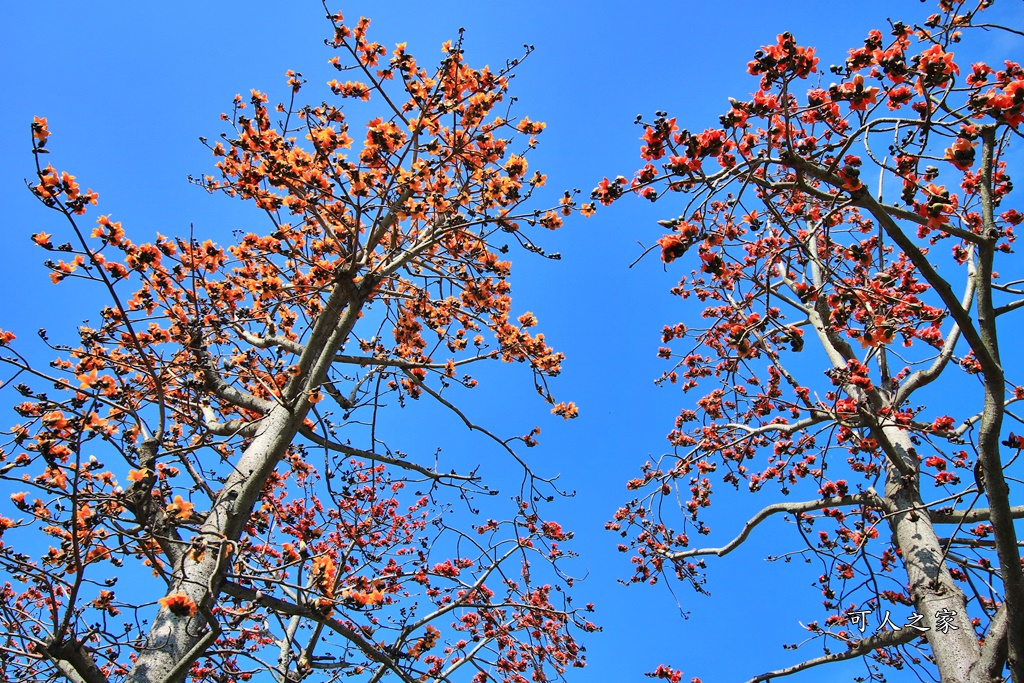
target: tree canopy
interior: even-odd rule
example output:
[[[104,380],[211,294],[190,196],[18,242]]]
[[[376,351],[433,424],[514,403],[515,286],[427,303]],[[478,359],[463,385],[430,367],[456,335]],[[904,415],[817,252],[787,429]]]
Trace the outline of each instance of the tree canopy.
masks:
[[[234,99],[221,140],[208,143],[218,173],[193,180],[205,189],[254,203],[267,216],[262,230],[242,233],[227,247],[191,234],[139,242],[110,215],[92,215],[99,195],[50,163],[50,130],[43,116],[32,122],[36,198],[66,219],[65,234],[35,233],[55,285],[98,285],[108,298],[97,326],[82,325],[75,345],[44,340],[56,355],[46,368],[19,354],[13,333],[0,334],[21,421],[9,433],[0,473],[15,486],[12,517],[1,517],[0,566],[4,574],[2,670],[10,680],[243,681],[268,674],[279,681],[349,677],[447,680],[462,668],[475,680],[546,680],[586,661],[574,633],[594,630],[564,592],[573,581],[557,567],[570,534],[540,513],[543,502],[558,492],[517,454],[514,445],[534,445],[536,432],[504,439],[473,423],[450,399],[453,386],[473,387],[473,364],[493,360],[526,364],[553,412],[571,419],[575,404],[555,402],[547,381],[559,372],[562,355],[547,345],[533,313],[513,313],[505,244],[493,244],[496,235],[543,254],[525,233],[528,227],[558,228],[572,200],[540,212],[523,206],[546,178],[525,159],[545,125],[512,112],[506,89],[517,59],[498,71],[466,65],[460,41],[447,42],[439,65],[424,69],[401,43],[391,50],[370,39],[368,18],[350,25],[333,12],[328,42],[339,77],[327,84],[334,98],[306,106],[301,73],[287,73],[291,100],[273,106],[260,90]],[[436,401],[504,449],[523,473],[517,497],[501,516],[465,519],[490,489],[477,472],[445,468],[428,453],[408,455],[390,448],[378,427],[378,411],[419,398]],[[348,108],[375,101],[381,114],[350,125]]]
[[[756,52],[747,69],[760,86],[749,99],[733,99],[719,126],[693,134],[664,112],[643,123],[642,167],[633,178],[604,179],[592,196],[605,205],[630,192],[653,202],[684,195],[680,215],[660,222],[667,231],[654,246],[669,269],[693,263],[672,293],[703,303],[702,317],[665,326],[659,354],[673,364],[661,381],[702,392],[695,405],[681,410],[668,439],[673,448],[628,485],[639,495],[617,511],[610,526],[629,540],[622,550],[635,552],[636,582],[671,573],[701,591],[707,556],[724,556],[744,542],[753,529],[778,513],[793,519],[806,547],[778,556],[815,564],[827,618],[806,623],[811,639],[825,642],[823,655],[751,678],[758,682],[860,655],[875,661],[870,677],[881,680],[885,669],[932,663],[944,681],[1000,681],[1007,662],[1015,681],[1024,679],[1024,591],[1016,520],[1024,515],[1024,507],[1011,505],[1008,472],[1024,444],[1011,430],[1015,404],[1024,398],[1012,352],[1000,352],[1000,333],[1023,304],[1019,264],[1010,255],[1022,214],[1011,201],[1010,148],[1024,121],[1024,69],[1017,62],[962,64],[953,52],[991,32],[1021,33],[986,23],[983,11],[992,3],[940,2],[940,11],[919,25],[891,21],[887,31],[873,30],[844,62],[828,69],[838,81],[824,87],[817,55],[788,32]],[[700,547],[715,480],[755,492],[773,488],[790,500],[765,506],[723,547]],[[935,393],[961,391],[973,381],[982,388],[951,404]],[[657,675],[678,680],[679,673],[664,666]]]
[[[54,285],[9,297],[0,335],[5,439],[0,439],[0,668],[6,680],[137,681],[533,681],[642,674],[671,681],[814,679],[824,674],[858,680],[1022,681],[1020,482],[1019,372],[1013,345],[1024,295],[1013,233],[1024,217],[1011,185],[1024,113],[1024,68],[1012,60],[1024,36],[1006,2],[942,0],[933,16],[866,24],[875,7],[739,6],[746,20],[733,21],[722,7],[603,3],[474,19],[474,6],[459,16],[474,44],[451,24],[437,64],[414,59],[440,21],[427,7],[391,38],[396,8],[378,7],[380,24],[327,10],[324,73],[297,57],[301,9],[270,30],[290,69],[281,83],[253,77],[201,142],[215,158],[182,189],[206,204],[180,203],[164,178],[193,99],[161,71],[157,93],[141,78],[138,110],[111,96],[115,140],[83,125],[91,89],[75,107],[15,106],[23,137],[13,158],[37,164],[22,197],[44,226],[23,230]],[[246,36],[234,62],[195,45],[195,85],[251,69],[268,51],[249,16],[195,23],[195,40]],[[66,91],[65,73],[32,67],[23,92]],[[77,49],[50,16],[48,64],[64,64]],[[97,50],[115,62],[131,41],[113,30]],[[639,165],[625,107],[642,109]],[[610,171],[582,206],[564,183],[591,184]],[[638,40],[626,56],[589,53],[588,48]],[[506,62],[507,36],[538,42]],[[49,304],[85,322],[53,324]],[[735,43],[764,47],[733,64]],[[547,45],[542,25],[559,24]]]

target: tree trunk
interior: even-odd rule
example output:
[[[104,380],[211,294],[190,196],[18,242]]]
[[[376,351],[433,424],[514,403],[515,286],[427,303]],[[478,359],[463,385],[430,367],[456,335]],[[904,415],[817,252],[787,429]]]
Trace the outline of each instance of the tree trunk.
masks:
[[[885,495],[900,512],[889,516],[888,521],[908,574],[908,589],[916,611],[924,617],[918,625],[929,630],[921,633],[927,638],[943,683],[968,683],[971,666],[979,659],[980,649],[966,609],[965,595],[955,583],[945,562],[939,540],[920,494],[919,477],[903,477],[891,464],[888,468]],[[881,430],[904,462],[916,472],[919,466],[909,434],[895,426],[886,426]],[[901,628],[914,628],[908,624]],[[938,614],[947,617],[940,620]]]

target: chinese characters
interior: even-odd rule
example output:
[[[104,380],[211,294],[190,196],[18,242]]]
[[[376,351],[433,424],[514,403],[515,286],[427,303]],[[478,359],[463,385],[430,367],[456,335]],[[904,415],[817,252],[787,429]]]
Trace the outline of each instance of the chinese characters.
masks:
[[[892,631],[898,631],[904,628],[913,628],[920,632],[930,631],[929,627],[920,624],[924,617],[914,611],[903,626],[898,626],[892,621],[890,611],[886,610],[883,619],[875,630],[875,634],[881,631],[886,627]],[[944,608],[935,612],[935,630],[943,634],[947,634],[952,630],[959,630],[960,626],[955,623],[956,611]],[[856,610],[847,613],[850,623],[858,628],[860,633],[864,633],[867,626],[867,618],[872,610]]]

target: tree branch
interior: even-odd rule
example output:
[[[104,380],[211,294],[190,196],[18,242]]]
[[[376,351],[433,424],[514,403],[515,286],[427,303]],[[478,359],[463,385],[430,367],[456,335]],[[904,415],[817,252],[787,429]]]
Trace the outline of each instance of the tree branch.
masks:
[[[204,381],[207,388],[218,397],[233,405],[262,414],[266,414],[274,407],[275,403],[257,397],[248,392],[242,391],[225,381],[214,369],[213,364],[205,349],[197,343],[191,347],[202,369]]]
[[[835,419],[833,415],[821,410],[813,410],[810,417],[791,423],[770,423],[755,427],[741,423],[724,423],[722,427],[746,432],[746,438],[772,432],[780,432],[787,435],[791,435],[796,432],[826,421]]]
[[[278,613],[307,618],[332,630],[354,644],[369,659],[383,665],[395,673],[406,683],[414,682],[383,649],[376,644],[366,640],[356,631],[343,623],[305,606],[297,605],[275,597],[266,595],[253,589],[245,587],[230,581],[225,581],[223,588],[225,593],[239,599],[254,602]]]
[[[207,431],[218,436],[241,436],[246,438],[250,438],[257,432],[259,425],[259,421],[240,420],[236,419],[225,422],[219,422],[212,408],[207,404],[201,406],[204,421],[203,424]]]
[[[437,481],[444,480],[454,480],[470,482],[476,481],[478,477],[471,475],[460,475],[453,472],[446,474],[427,468],[405,459],[385,455],[357,448],[328,439],[317,434],[304,425],[299,431],[301,435],[321,447],[348,455],[395,466],[406,470],[410,470],[421,474],[429,479]]]
[[[860,191],[851,194],[851,202],[870,212],[884,229],[886,233],[905,253],[924,278],[942,300],[984,369],[999,368],[998,361],[991,356],[972,320],[953,293],[949,283],[938,274],[927,258],[916,245],[897,224],[885,206],[881,205],[867,191]],[[817,167],[795,155],[788,155],[782,162],[800,171],[838,187],[842,187],[842,180],[825,170]],[[969,235],[971,242],[981,242],[979,236],[969,233],[962,235],[950,231],[951,226],[943,225],[941,229],[964,239]]]
[[[70,641],[46,646],[43,653],[51,659],[64,676],[74,683],[108,683],[108,679],[98,667],[93,657],[76,638]]]
[[[931,365],[927,368],[913,372],[899,388],[893,401],[893,405],[900,406],[906,401],[915,390],[928,384],[935,380],[945,368],[952,357],[956,345],[960,338],[961,333],[959,325],[954,323],[944,342],[939,354]],[[964,310],[970,310],[974,299],[976,288],[976,278],[968,277],[961,305]]]
[[[1007,659],[1008,649],[1007,637],[1008,613],[1005,601],[999,608],[992,619],[982,647],[979,659],[972,665],[969,673],[971,683],[989,683],[1003,680],[1003,669]]]
[[[791,675],[821,665],[863,656],[877,649],[906,644],[919,637],[919,633],[908,628],[897,631],[885,631],[870,637],[853,642],[847,651],[839,653],[833,653],[802,662],[798,664],[768,672],[750,679],[747,683],[758,683],[776,678]]]
[[[979,508],[981,509],[963,510],[943,509],[937,510],[929,510],[929,516],[932,522],[938,524],[968,524],[990,520],[991,512],[989,508]],[[1018,519],[1024,518],[1024,505],[1010,507],[1009,509],[1012,519]]]
[[[262,349],[274,347],[280,347],[294,354],[299,355],[305,350],[305,346],[295,341],[279,336],[262,336],[253,334],[241,328],[234,328],[239,337],[254,347]]]
[[[968,313],[956,298],[950,286],[935,270],[927,258],[905,234],[886,212],[868,195],[862,202],[883,226],[886,232],[906,254],[943,301],[957,325],[981,364],[987,369],[999,367],[998,361],[990,355]]]
[[[999,234],[994,211],[999,199],[994,190],[993,170],[996,166],[996,124],[988,124],[980,127],[982,154],[978,185],[982,206],[982,226],[985,236],[991,240],[980,247],[978,259],[978,297],[977,308],[980,338],[990,364],[975,351],[983,370],[985,396],[984,413],[977,435],[977,453],[986,480],[985,487],[991,513],[990,520],[995,536],[1006,605],[1009,613],[1020,614],[1024,609],[1024,575],[1022,571],[1015,527],[1010,512],[1009,487],[1004,476],[1000,444],[1000,436],[1004,413],[1006,382],[999,359],[998,335],[990,285],[994,277],[995,242]],[[1007,624],[1007,658],[1012,678],[1019,683],[1024,680],[1024,623],[1015,620]]]
[[[731,552],[744,542],[754,528],[770,516],[779,513],[797,514],[817,510],[828,507],[835,507],[857,505],[870,505],[885,509],[885,503],[872,488],[861,493],[840,497],[827,498],[810,501],[787,503],[777,503],[764,507],[746,523],[740,533],[728,544],[719,548],[699,548],[664,554],[671,560],[678,560],[690,557],[710,555],[721,557]]]
[[[997,316],[1010,312],[1019,308],[1024,307],[1024,298],[998,307],[994,309],[994,314]]]
[[[870,203],[885,214],[890,221],[896,218],[920,225],[928,225],[927,218],[902,208],[888,204],[882,204],[865,190],[854,193],[850,193],[851,202],[874,213],[863,199],[863,195],[871,199]],[[843,179],[823,168],[814,165],[802,158],[794,154],[787,154],[776,162],[797,169],[836,188],[841,188],[844,184]],[[954,226],[948,223],[944,223],[937,229],[970,243],[979,244],[985,241],[982,237],[974,233]],[[814,194],[821,194],[813,188],[804,186],[800,190]],[[842,195],[825,195],[824,197],[834,201]],[[775,185],[762,183],[771,189]]]
[[[444,398],[436,391],[408,370],[403,371],[412,382],[458,416],[470,431],[478,431],[487,436],[498,444],[516,460],[525,469],[529,469],[527,465],[506,442],[488,430],[478,425],[468,418],[465,413]]]
[[[372,365],[408,369],[417,369],[444,370],[448,367],[445,364],[417,362],[398,359],[381,358],[369,356],[358,356],[339,354],[334,357],[334,362],[364,366]],[[483,360],[491,359],[498,356],[498,351],[453,362],[455,367]]]

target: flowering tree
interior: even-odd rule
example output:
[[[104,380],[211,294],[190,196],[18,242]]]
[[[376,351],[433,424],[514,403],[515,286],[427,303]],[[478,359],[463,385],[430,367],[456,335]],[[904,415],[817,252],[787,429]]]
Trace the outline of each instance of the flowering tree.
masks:
[[[469,365],[494,359],[527,364],[543,397],[562,359],[533,328],[533,314],[513,317],[503,241],[516,240],[532,252],[544,253],[519,231],[528,224],[557,228],[570,200],[550,211],[523,212],[520,207],[546,179],[523,158],[545,124],[511,118],[503,104],[515,60],[498,73],[465,65],[460,42],[444,45],[445,57],[434,71],[425,70],[400,43],[391,53],[367,37],[368,19],[349,27],[334,13],[331,64],[351,79],[328,83],[336,98],[313,107],[295,104],[304,79],[289,71],[290,102],[272,107],[258,90],[223,117],[231,131],[210,147],[220,174],[195,181],[208,190],[253,202],[267,214],[266,230],[244,234],[226,248],[207,240],[158,236],[152,243],[133,242],[119,223],[103,215],[86,227],[83,217],[98,195],[47,163],[49,129],[41,117],[31,125],[37,169],[31,192],[66,219],[67,236],[35,233],[33,241],[54,256],[47,262],[54,284],[85,280],[102,288],[109,300],[95,327],[82,326],[73,346],[47,342],[57,357],[43,369],[13,347],[14,334],[0,333],[8,386],[20,393],[20,417],[0,455],[0,474],[13,494],[1,520],[0,668],[5,680],[104,682],[242,681],[269,674],[282,683],[307,677],[417,680],[550,680],[585,660],[572,632],[592,630],[563,592],[572,581],[557,569],[568,534],[535,507],[553,489],[516,456],[512,444],[475,425],[451,400],[453,386],[473,387]],[[386,446],[376,416],[391,403],[431,399],[495,441],[523,466],[525,482],[509,515],[469,525],[452,503],[490,492],[474,470],[461,472],[407,456]],[[373,99],[384,113],[357,130],[350,128],[340,103]],[[551,412],[572,418],[576,407],[559,402]],[[537,430],[517,439],[533,446]]]
[[[1024,121],[1024,69],[1017,63],[967,65],[955,59],[953,45],[997,32],[1020,45],[1021,32],[988,25],[982,11],[992,4],[942,0],[941,11],[917,26],[893,22],[887,32],[874,31],[832,72],[839,82],[820,88],[818,57],[787,33],[756,53],[748,71],[761,82],[750,99],[733,101],[717,127],[691,134],[662,112],[645,125],[641,155],[647,162],[633,178],[604,179],[592,196],[605,205],[631,192],[654,202],[678,191],[689,199],[679,217],[659,222],[667,230],[656,245],[669,269],[692,257],[693,269],[672,292],[703,303],[702,320],[665,326],[660,354],[674,364],[661,380],[701,394],[694,407],[682,410],[668,438],[673,449],[628,485],[637,494],[608,525],[630,540],[621,549],[635,553],[636,582],[672,573],[700,590],[706,556],[725,556],[775,514],[792,519],[806,546],[794,552],[822,569],[817,580],[827,618],[806,624],[812,640],[824,642],[823,655],[752,678],[761,682],[851,657],[868,657],[870,677],[881,681],[886,667],[933,666],[944,681],[1000,681],[1007,666],[1015,682],[1024,681],[1024,587],[1015,519],[1024,518],[1024,505],[1011,505],[1008,471],[1024,443],[1009,430],[1024,389],[1013,380],[1014,355],[999,352],[1015,313],[1024,305],[1021,266],[1008,254],[1024,214],[1012,206],[1008,148]],[[708,534],[704,521],[715,479],[756,492],[773,488],[792,498],[766,506],[722,547],[695,547],[693,534]],[[653,676],[679,680],[682,673],[663,666]]]

